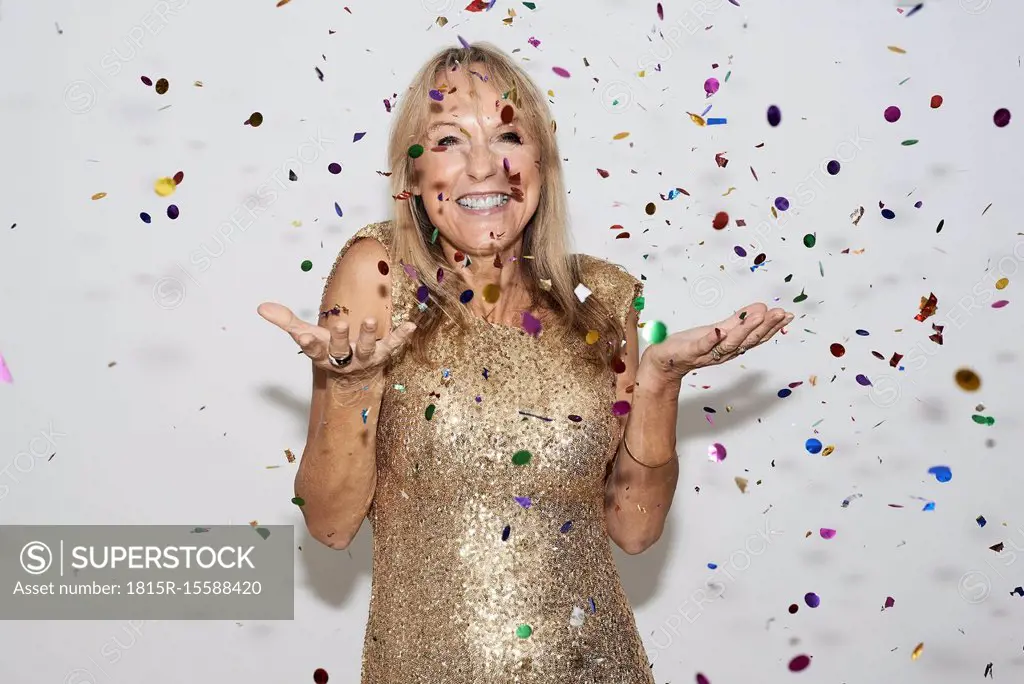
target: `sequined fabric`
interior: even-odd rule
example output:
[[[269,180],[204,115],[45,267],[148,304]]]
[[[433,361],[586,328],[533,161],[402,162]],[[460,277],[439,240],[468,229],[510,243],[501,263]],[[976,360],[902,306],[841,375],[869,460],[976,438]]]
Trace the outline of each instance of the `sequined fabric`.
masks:
[[[411,354],[403,354],[388,370],[377,430],[378,483],[369,516],[373,532],[372,595],[364,642],[362,684],[653,684],[650,667],[613,559],[604,516],[604,476],[617,448],[618,422],[610,410],[615,398],[615,373],[596,369],[578,357],[583,340],[561,337],[546,329],[536,338],[519,328],[476,320],[467,344],[457,346],[442,330],[429,349],[435,367],[418,365]],[[642,284],[615,264],[582,255],[584,284],[623,320]],[[404,322],[416,305],[415,285],[398,263],[393,263],[393,324]],[[341,250],[363,237],[373,237],[390,247],[390,223],[380,223],[360,229]]]

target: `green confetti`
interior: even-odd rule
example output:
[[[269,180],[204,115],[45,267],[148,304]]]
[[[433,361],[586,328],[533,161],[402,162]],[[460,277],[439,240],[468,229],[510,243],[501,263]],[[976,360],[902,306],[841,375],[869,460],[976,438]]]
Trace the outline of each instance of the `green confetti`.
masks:
[[[426,409],[425,416],[428,421],[432,419],[436,408],[434,404],[430,404]]]
[[[633,301],[632,305],[635,310],[639,312],[643,310],[645,305],[645,298],[642,296],[637,296]]]
[[[430,240],[431,244],[436,244],[436,240],[439,234],[439,230],[435,227],[431,236]]]
[[[524,6],[525,6],[529,9],[534,10],[536,9],[536,4],[532,2],[523,2]]]
[[[747,313],[746,311],[742,311],[741,313],[740,311],[739,317],[740,321],[742,321],[746,319]]]
[[[807,299],[807,295],[805,294],[803,290],[802,290],[800,294],[793,300],[794,303],[798,303],[802,302]]]
[[[304,506],[305,502],[303,498],[299,497],[295,497],[290,501],[294,504],[298,506]]]
[[[732,70],[728,71],[723,81],[727,83],[731,75],[731,71]]]
[[[823,265],[821,261],[819,261],[819,270],[821,277],[824,277],[824,274]]]
[[[663,342],[667,336],[667,327],[662,321],[652,321],[644,326],[645,337],[651,345]]]
[[[399,384],[398,385],[397,383],[393,385],[393,389],[403,392],[406,390],[405,385]]]
[[[898,83],[898,85],[902,85],[911,79],[909,77]]]
[[[520,450],[515,453],[512,458],[512,462],[516,465],[525,465],[529,463],[532,457],[532,455],[529,451],[525,450]]]
[[[813,234],[808,234],[803,237],[803,243],[805,247],[809,248],[813,248],[816,243],[816,236]]]
[[[916,139],[908,139],[910,140],[906,140],[902,141],[901,145],[905,146],[909,146],[917,144],[920,141]]]
[[[267,528],[258,527],[254,530],[265,540],[270,536],[270,532]]]
[[[410,146],[408,150],[408,154],[411,158],[415,159],[421,156],[424,152],[424,147],[419,144],[415,144]]]
[[[313,266],[312,262],[309,260],[304,260],[300,266],[302,271],[307,272],[311,270]]]
[[[975,423],[990,426],[994,424],[995,420],[994,418],[976,414],[971,417]]]
[[[521,639],[527,639],[532,635],[533,631],[531,626],[527,624],[520,624],[516,630],[516,635]]]

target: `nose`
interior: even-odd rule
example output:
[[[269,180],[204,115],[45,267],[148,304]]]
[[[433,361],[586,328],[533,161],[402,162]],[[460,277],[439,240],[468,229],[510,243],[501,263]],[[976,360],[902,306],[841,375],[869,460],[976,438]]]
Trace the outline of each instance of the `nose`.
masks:
[[[475,181],[483,181],[496,174],[500,163],[497,158],[488,145],[474,141],[470,148],[466,172],[469,177]]]

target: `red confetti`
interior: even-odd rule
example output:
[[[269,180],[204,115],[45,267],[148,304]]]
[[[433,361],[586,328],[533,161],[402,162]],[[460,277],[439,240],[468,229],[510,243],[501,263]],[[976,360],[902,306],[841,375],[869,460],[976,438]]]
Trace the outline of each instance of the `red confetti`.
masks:
[[[807,668],[811,661],[810,657],[806,655],[800,655],[793,658],[789,663],[789,670],[793,672],[799,672]]]
[[[482,0],[474,0],[464,9],[471,12],[479,12],[485,10],[489,7],[489,3]]]
[[[598,167],[597,172],[602,178],[606,178],[610,175],[608,171],[599,168]]]
[[[656,9],[659,20],[664,20],[664,16],[662,4],[657,2]]]
[[[729,215],[725,212],[718,212],[715,216],[713,220],[712,227],[717,230],[721,230],[727,227],[729,220]]]
[[[936,313],[937,307],[937,297],[931,292],[927,298],[922,297],[919,306],[920,312],[915,316],[915,320],[922,322]]]
[[[326,670],[322,668],[318,668],[314,671],[313,678],[315,684],[327,684],[329,678],[328,674]]]

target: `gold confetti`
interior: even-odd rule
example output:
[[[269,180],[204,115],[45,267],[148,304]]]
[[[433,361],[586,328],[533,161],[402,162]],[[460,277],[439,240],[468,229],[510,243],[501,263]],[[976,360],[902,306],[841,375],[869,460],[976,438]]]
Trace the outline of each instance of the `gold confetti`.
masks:
[[[276,7],[281,7],[289,3],[292,0],[279,0],[276,5]]]
[[[286,448],[284,452],[287,459],[288,463],[295,463],[296,458],[292,451]]]
[[[707,124],[703,117],[693,113],[687,112],[693,122],[700,127],[703,127]]]
[[[441,27],[445,26],[448,22],[447,18],[443,16],[438,16],[436,20],[437,26]]]
[[[899,54],[906,54],[906,50],[900,47],[896,46],[888,46],[888,49],[893,52]]]
[[[748,482],[746,478],[739,477],[735,477],[735,482],[739,489],[740,489],[741,493],[745,493]]]
[[[727,196],[733,192],[737,188],[730,186],[726,192],[722,195],[723,197]]]
[[[155,82],[155,89],[158,94],[163,95],[168,91],[169,87],[169,82],[166,78],[162,78]]]
[[[194,86],[197,87],[203,87],[203,82],[198,80],[194,82]]]
[[[549,89],[547,92],[547,95],[552,98],[556,96],[555,95],[554,91]]]
[[[923,651],[924,646],[923,642],[917,645],[914,649],[911,655],[912,660],[917,660],[920,656]]]
[[[107,196],[107,192],[100,192],[92,195],[91,198],[93,200],[98,200],[103,198]]]
[[[613,136],[613,140],[620,140],[625,138],[629,136],[631,134],[628,132],[619,132]]]
[[[598,331],[593,330],[589,330],[586,335],[585,339],[587,344],[590,345],[595,344],[599,340],[600,336]]]
[[[646,77],[645,76],[645,70],[640,70],[642,71],[637,72],[637,76],[640,78]]]
[[[812,375],[809,379],[809,384],[812,386],[816,386],[817,381],[817,377],[816,375]]]
[[[290,224],[294,227],[300,227],[303,225],[302,224],[301,220],[293,220]]]
[[[157,194],[162,197],[168,196],[174,193],[177,186],[172,177],[164,177],[157,180],[154,185],[154,189]]]
[[[995,284],[996,290],[1002,290],[1007,287],[1009,283],[1009,279],[1004,277],[998,280]]]
[[[823,457],[826,457],[832,454],[835,449],[835,445],[828,445],[823,449],[822,454]]]

